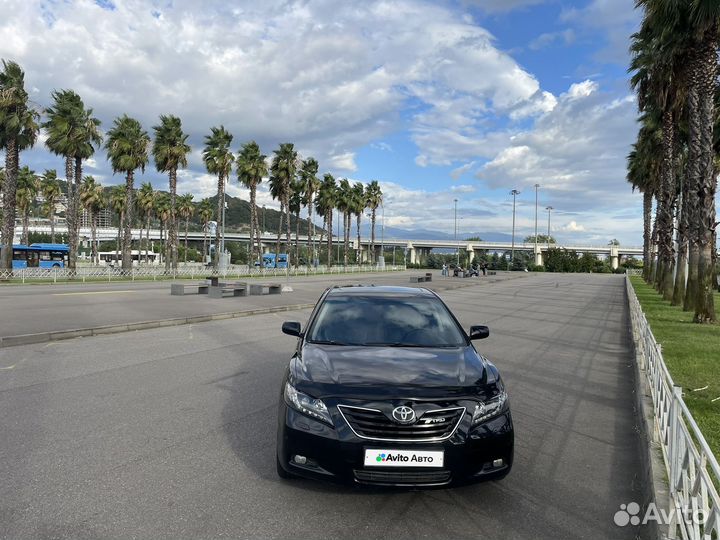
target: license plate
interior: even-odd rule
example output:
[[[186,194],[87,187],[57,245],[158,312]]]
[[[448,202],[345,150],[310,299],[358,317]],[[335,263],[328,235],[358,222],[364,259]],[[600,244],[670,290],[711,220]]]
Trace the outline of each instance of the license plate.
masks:
[[[366,449],[364,457],[364,466],[369,467],[444,467],[444,451],[389,450],[385,449]]]

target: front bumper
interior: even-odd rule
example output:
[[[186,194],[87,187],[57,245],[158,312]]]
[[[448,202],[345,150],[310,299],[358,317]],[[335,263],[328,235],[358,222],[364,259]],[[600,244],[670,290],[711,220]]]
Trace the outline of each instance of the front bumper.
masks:
[[[474,428],[470,428],[470,416],[467,412],[454,434],[446,440],[437,442],[389,442],[369,440],[358,437],[337,419],[335,428],[308,417],[290,408],[281,398],[279,410],[277,448],[278,465],[289,473],[303,477],[350,484],[360,484],[403,487],[430,487],[454,485],[502,478],[508,474],[512,466],[514,438],[513,425],[509,408],[501,414]],[[364,467],[364,453],[366,449],[401,450],[444,450],[444,467]],[[502,460],[502,465],[492,466],[495,460]]]

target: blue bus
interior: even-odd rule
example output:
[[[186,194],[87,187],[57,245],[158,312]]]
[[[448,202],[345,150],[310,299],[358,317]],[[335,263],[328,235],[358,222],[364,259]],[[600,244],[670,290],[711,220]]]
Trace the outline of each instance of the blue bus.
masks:
[[[275,255],[274,253],[267,253],[263,255],[263,264],[264,268],[288,268],[288,261],[287,254],[280,253],[277,259],[277,264],[276,266]]]
[[[13,269],[36,268],[64,268],[67,264],[69,253],[69,246],[62,244],[56,244],[34,243],[29,246],[23,245],[13,245],[13,256],[12,265]]]

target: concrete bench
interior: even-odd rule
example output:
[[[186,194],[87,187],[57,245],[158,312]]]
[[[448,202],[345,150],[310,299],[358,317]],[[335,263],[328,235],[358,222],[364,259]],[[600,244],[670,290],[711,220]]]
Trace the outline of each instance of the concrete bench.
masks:
[[[248,296],[249,289],[246,283],[224,283],[217,286],[209,286],[209,297],[211,298],[238,297],[243,297]]]
[[[186,294],[208,294],[209,286],[205,283],[192,284],[176,283],[171,283],[171,295],[182,296]]]
[[[426,276],[411,276],[409,279],[411,283],[421,283],[426,281]]]
[[[488,270],[487,275],[496,275],[496,271],[489,271]]]
[[[207,276],[206,278],[211,286],[215,286],[215,287],[219,286],[219,276]]]
[[[432,280],[432,273],[426,273],[425,276],[425,282],[431,282]]]
[[[249,295],[262,295],[267,294],[271,295],[276,294],[281,294],[282,290],[282,284],[249,284]]]

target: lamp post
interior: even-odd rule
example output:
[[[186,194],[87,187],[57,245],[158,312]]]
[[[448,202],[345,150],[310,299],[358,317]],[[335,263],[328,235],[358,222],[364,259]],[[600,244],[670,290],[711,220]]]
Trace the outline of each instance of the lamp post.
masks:
[[[514,245],[515,223],[515,216],[516,200],[516,196],[520,194],[520,191],[513,189],[510,193],[513,197],[513,204],[512,227],[512,234],[511,253],[511,257],[510,259],[511,265],[514,260]]]
[[[547,206],[546,209],[548,212],[548,220],[547,239],[547,247],[549,250],[550,238],[550,220],[551,212],[554,208],[551,206]]]
[[[541,186],[537,183],[534,185],[535,189],[535,230],[534,245],[535,243],[534,250],[534,263],[537,263],[538,239],[538,188]]]
[[[225,219],[227,202],[226,201],[226,195],[225,191],[226,187],[224,187],[223,192],[222,220],[222,230],[220,248],[220,255],[219,259],[221,268],[226,268],[225,257]]]
[[[457,244],[457,205],[458,199],[454,199],[454,240]],[[456,265],[459,266],[459,248],[456,244]]]

